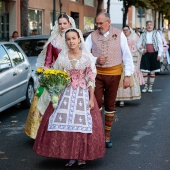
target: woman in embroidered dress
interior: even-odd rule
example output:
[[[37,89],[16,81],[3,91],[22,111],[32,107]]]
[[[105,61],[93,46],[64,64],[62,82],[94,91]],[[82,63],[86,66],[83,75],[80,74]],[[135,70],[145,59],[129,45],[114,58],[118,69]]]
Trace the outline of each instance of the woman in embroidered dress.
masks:
[[[136,44],[139,38],[133,30],[128,26],[128,25],[124,27],[123,30],[124,33],[127,38],[128,43],[133,59],[134,64],[135,66],[135,70],[134,74],[132,78],[133,78],[133,87],[130,87],[126,89],[123,89],[123,87],[119,87],[117,94],[117,101],[120,101],[120,106],[124,106],[124,101],[130,100],[134,100],[142,98],[141,97],[140,85],[143,85],[144,83],[144,81],[142,73],[140,70],[140,66],[141,56],[139,52],[136,47]]]
[[[62,95],[59,101],[58,107],[54,110],[52,106],[48,106],[48,107],[43,117],[33,148],[36,152],[38,154],[42,156],[57,158],[62,159],[69,159],[70,161],[65,165],[68,169],[75,165],[76,159],[78,162],[78,166],[83,167],[87,166],[85,160],[92,160],[103,157],[105,152],[105,140],[103,127],[101,113],[99,110],[94,94],[95,81],[96,71],[95,65],[92,54],[86,49],[82,35],[81,30],[75,29],[68,29],[65,34],[66,40],[66,46],[59,55],[58,59],[54,65],[54,68],[66,71],[70,75],[71,79],[71,83],[67,86]]]
[[[167,29],[163,28],[162,29],[160,32],[161,37],[162,39],[163,47],[163,51],[160,61],[161,66],[160,71],[163,72],[169,72],[170,70],[170,57],[168,52],[168,48],[169,48],[167,41],[168,42],[166,38],[167,36],[166,37],[167,33],[166,35],[166,30]]]
[[[45,69],[47,68],[51,68],[58,57],[59,52],[60,53],[62,47],[64,31],[70,27],[75,27],[75,23],[73,19],[65,14],[61,14],[58,18],[59,19],[55,22],[55,26],[54,26],[50,37],[47,42],[43,48],[42,52],[39,55],[37,61],[37,68],[41,67]],[[28,115],[26,123],[24,132],[30,137],[34,139],[36,138],[37,132],[38,129],[42,119],[42,117],[50,102],[50,97],[48,93],[45,89],[38,89],[35,94]],[[36,94],[38,93],[37,91],[39,90],[40,95]]]

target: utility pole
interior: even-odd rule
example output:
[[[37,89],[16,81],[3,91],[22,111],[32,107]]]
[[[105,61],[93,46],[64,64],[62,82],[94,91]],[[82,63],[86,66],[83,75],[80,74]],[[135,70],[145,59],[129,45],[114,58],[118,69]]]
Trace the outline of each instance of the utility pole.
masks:
[[[55,25],[56,17],[56,0],[53,0],[53,27]]]

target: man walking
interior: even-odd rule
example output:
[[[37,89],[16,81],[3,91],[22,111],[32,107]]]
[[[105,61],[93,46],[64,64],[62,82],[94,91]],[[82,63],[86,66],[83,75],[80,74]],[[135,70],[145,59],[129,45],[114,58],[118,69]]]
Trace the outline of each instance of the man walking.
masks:
[[[163,52],[163,45],[161,37],[159,33],[155,30],[153,30],[153,25],[152,21],[147,21],[146,24],[146,31],[142,34],[141,35],[137,44],[137,48],[143,53],[141,61],[141,65],[140,67],[145,81],[145,85],[143,90],[141,91],[144,92],[150,92],[154,91],[152,89],[155,79],[155,72],[160,72],[160,61],[159,61]],[[148,88],[148,85],[148,73],[150,73],[150,84]]]
[[[89,49],[96,58],[96,64],[97,70],[96,83],[95,94],[99,107],[102,111],[102,99],[104,95],[105,118],[105,131],[106,147],[108,148],[112,147],[112,143],[110,139],[110,133],[115,113],[115,101],[119,84],[120,79],[122,71],[122,61],[123,61],[125,73],[124,81],[123,82],[124,88],[130,87],[130,76],[133,74],[134,68],[132,57],[128,46],[126,38],[122,31],[117,29],[110,26],[111,20],[110,22],[110,17],[108,13],[99,13],[96,18],[96,22],[97,30],[92,33],[88,36],[86,40],[86,44]]]

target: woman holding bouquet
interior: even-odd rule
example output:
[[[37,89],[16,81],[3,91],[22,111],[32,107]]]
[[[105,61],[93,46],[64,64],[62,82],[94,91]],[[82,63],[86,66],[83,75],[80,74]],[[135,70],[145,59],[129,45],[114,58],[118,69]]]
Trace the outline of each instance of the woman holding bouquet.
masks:
[[[42,68],[47,69],[47,68],[51,68],[58,57],[58,55],[60,52],[62,48],[63,41],[63,37],[65,30],[71,27],[75,28],[75,23],[72,17],[69,17],[69,16],[65,14],[61,14],[58,18],[58,19],[55,23],[55,25],[52,30],[51,35],[44,47],[42,51],[39,55],[37,61],[37,67],[40,68],[38,71],[42,70]],[[50,97],[47,91],[43,88],[39,87],[34,96],[28,115],[25,127],[25,133],[32,138],[35,139],[37,134],[37,131],[41,122],[42,118],[42,117],[50,102]]]
[[[63,49],[54,65],[54,69],[65,70],[70,76],[71,82],[65,89],[59,101],[59,103],[56,109],[53,108],[51,102],[43,117],[33,148],[36,152],[38,154],[42,156],[57,158],[62,159],[69,159],[70,161],[66,164],[66,168],[70,168],[76,165],[76,162],[78,162],[78,166],[82,168],[86,166],[86,160],[92,160],[104,157],[105,149],[105,140],[102,121],[101,115],[94,95],[95,79],[96,74],[95,65],[92,54],[86,49],[82,35],[81,31],[77,29],[73,28],[74,29],[69,28],[65,33],[66,43]]]

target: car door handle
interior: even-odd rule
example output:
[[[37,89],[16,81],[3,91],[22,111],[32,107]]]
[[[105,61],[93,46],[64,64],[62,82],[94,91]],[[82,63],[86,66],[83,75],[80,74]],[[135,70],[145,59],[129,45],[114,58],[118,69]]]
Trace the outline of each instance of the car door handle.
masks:
[[[13,72],[13,76],[16,76],[18,74],[15,72]]]
[[[26,66],[25,69],[26,71],[28,68],[28,66]]]

